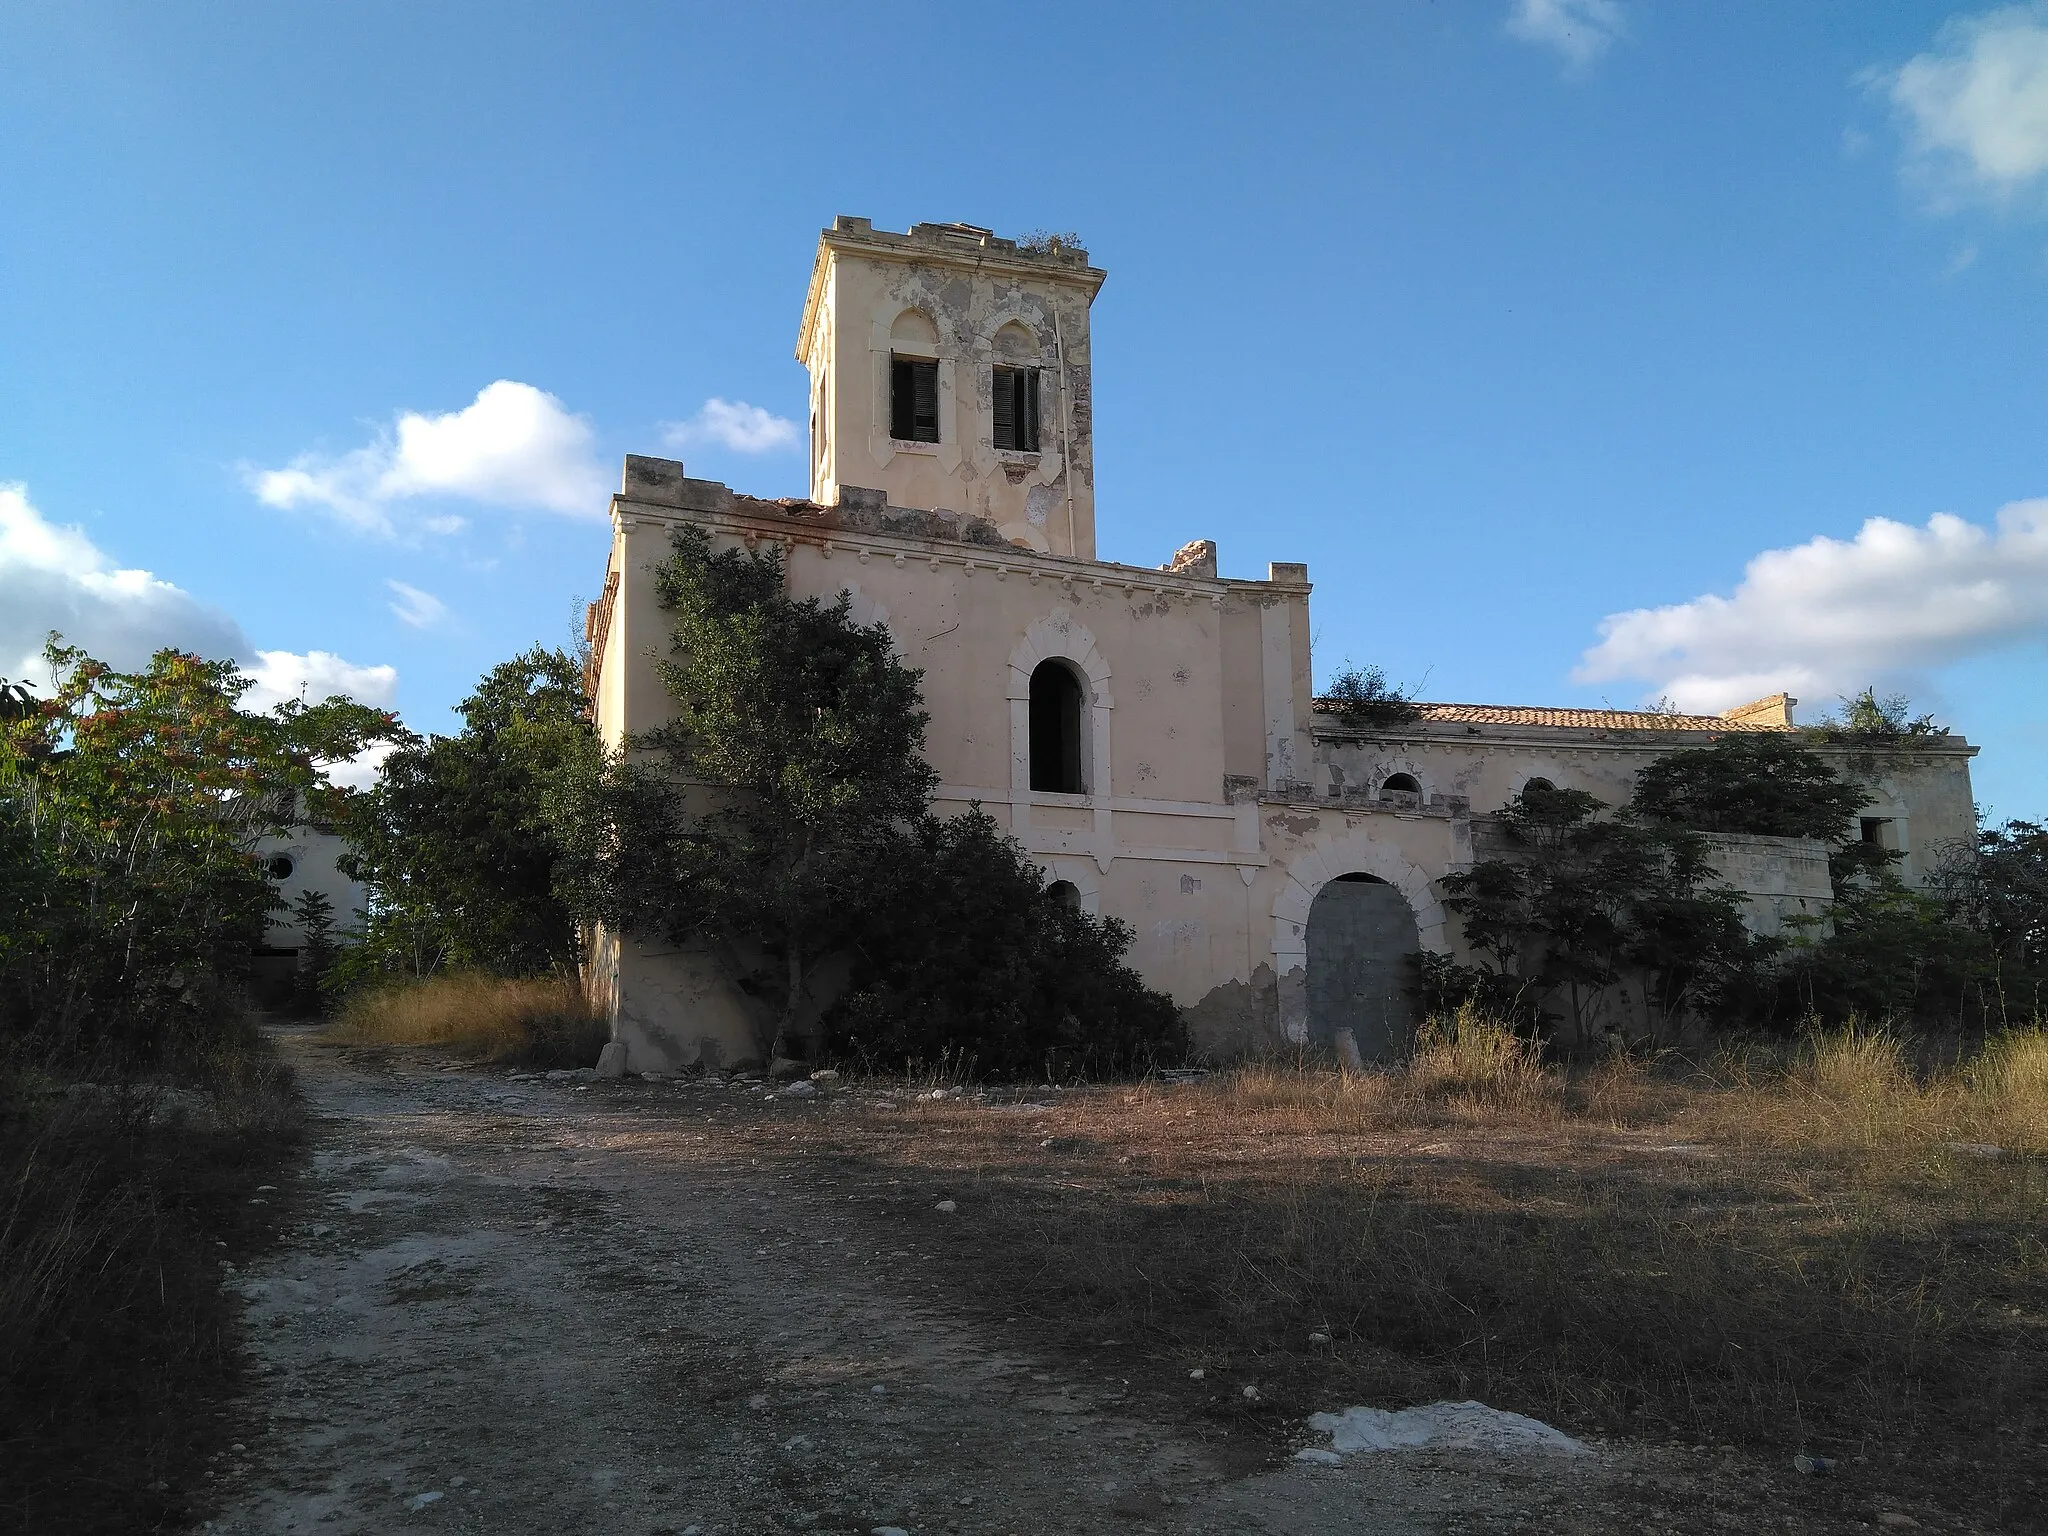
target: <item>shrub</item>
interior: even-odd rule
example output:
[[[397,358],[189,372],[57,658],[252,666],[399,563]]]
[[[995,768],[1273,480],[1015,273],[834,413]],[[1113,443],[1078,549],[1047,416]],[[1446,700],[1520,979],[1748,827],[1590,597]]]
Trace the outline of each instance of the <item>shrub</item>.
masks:
[[[1079,912],[1049,892],[1042,872],[979,806],[954,819],[924,818],[888,875],[893,888],[874,892],[873,922],[857,949],[852,986],[827,1018],[827,1047],[894,1066],[969,1060],[980,1073],[1057,1076],[1127,1071],[1179,1059],[1186,1049],[1183,1025],[1170,999],[1149,989],[1122,959],[1134,935],[1124,923]]]

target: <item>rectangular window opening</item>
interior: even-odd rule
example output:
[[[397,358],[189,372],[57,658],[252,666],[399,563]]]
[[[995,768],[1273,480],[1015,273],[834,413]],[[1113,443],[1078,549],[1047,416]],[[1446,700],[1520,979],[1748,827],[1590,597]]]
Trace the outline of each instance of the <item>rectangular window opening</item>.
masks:
[[[935,443],[940,441],[938,402],[938,363],[934,360],[908,358],[891,355],[891,435],[895,440]]]
[[[993,443],[998,451],[1040,452],[1040,372],[1036,369],[999,366],[994,367],[993,410]]]

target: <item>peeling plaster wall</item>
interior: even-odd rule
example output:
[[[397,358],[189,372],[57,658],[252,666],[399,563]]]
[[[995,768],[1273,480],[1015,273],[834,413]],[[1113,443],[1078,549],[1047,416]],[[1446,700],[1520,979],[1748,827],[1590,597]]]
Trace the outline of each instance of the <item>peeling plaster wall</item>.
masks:
[[[1087,265],[1085,252],[1031,253],[1007,241],[924,224],[903,235],[874,230],[867,220],[843,218],[822,234],[797,355],[811,372],[814,429],[812,498],[834,504],[843,486],[878,488],[897,506],[954,510],[989,519],[1006,542],[1093,559],[1095,550],[1089,307],[1106,274]],[[1037,453],[998,451],[993,444],[993,368],[998,362],[1037,368],[1041,374],[1041,431]],[[890,361],[896,354],[938,361],[939,442],[898,442],[890,433]]]

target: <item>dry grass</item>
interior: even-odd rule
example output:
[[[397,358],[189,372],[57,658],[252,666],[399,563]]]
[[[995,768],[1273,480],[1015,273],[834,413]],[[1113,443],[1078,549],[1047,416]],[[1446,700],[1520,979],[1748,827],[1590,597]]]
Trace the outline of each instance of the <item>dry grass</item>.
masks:
[[[1088,1089],[1019,1116],[943,1102],[859,1116],[833,1146],[842,1160],[959,1202],[971,1223],[910,1212],[969,1269],[971,1285],[1087,1353],[1111,1338],[1185,1389],[1186,1369],[1204,1367],[1210,1380],[1256,1382],[1278,1425],[1334,1404],[1473,1397],[1583,1430],[1661,1434],[1754,1446],[1783,1457],[1802,1445],[1867,1457],[1970,1503],[1990,1522],[2040,1496],[2022,1486],[2048,1450],[2048,1036],[2013,1034],[1957,1069],[1916,1077],[1898,1041],[1864,1029],[1688,1060],[1616,1061],[1581,1070],[1547,1068],[1509,1034],[1470,1017],[1436,1025],[1405,1070],[1352,1076],[1265,1062],[1195,1084]]]
[[[457,973],[353,996],[327,1036],[340,1043],[438,1047],[484,1061],[553,1067],[585,1067],[594,1064],[608,1038],[609,1026],[574,983],[550,978],[510,979]]]
[[[117,1083],[55,1097],[49,1082],[32,1076],[0,1084],[0,1468],[0,1529],[53,1532],[188,1530],[208,1506],[202,1467],[231,1436],[213,1410],[240,1387],[234,1298],[221,1287],[221,1259],[242,1259],[270,1237],[269,1208],[249,1206],[255,1185],[282,1182],[302,1127],[300,1109],[275,1055],[251,1033],[212,1050],[177,1090]]]

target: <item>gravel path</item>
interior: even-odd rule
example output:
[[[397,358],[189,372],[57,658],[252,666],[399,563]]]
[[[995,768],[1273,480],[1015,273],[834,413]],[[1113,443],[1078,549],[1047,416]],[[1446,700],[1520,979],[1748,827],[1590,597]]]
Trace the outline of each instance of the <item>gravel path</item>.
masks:
[[[315,1147],[282,1246],[231,1281],[245,1294],[260,1383],[236,1452],[215,1469],[226,1496],[214,1532],[466,1530],[500,1533],[871,1533],[1273,1533],[1277,1536],[1666,1527],[1689,1472],[1609,1447],[1592,1459],[1358,1456],[1337,1467],[1247,1464],[1200,1422],[1156,1423],[1115,1378],[1027,1354],[977,1321],[990,1297],[959,1297],[907,1239],[818,1179],[778,1167],[759,1147],[719,1138],[705,1094],[665,1085],[532,1081],[326,1047],[282,1034],[316,1118]]]

